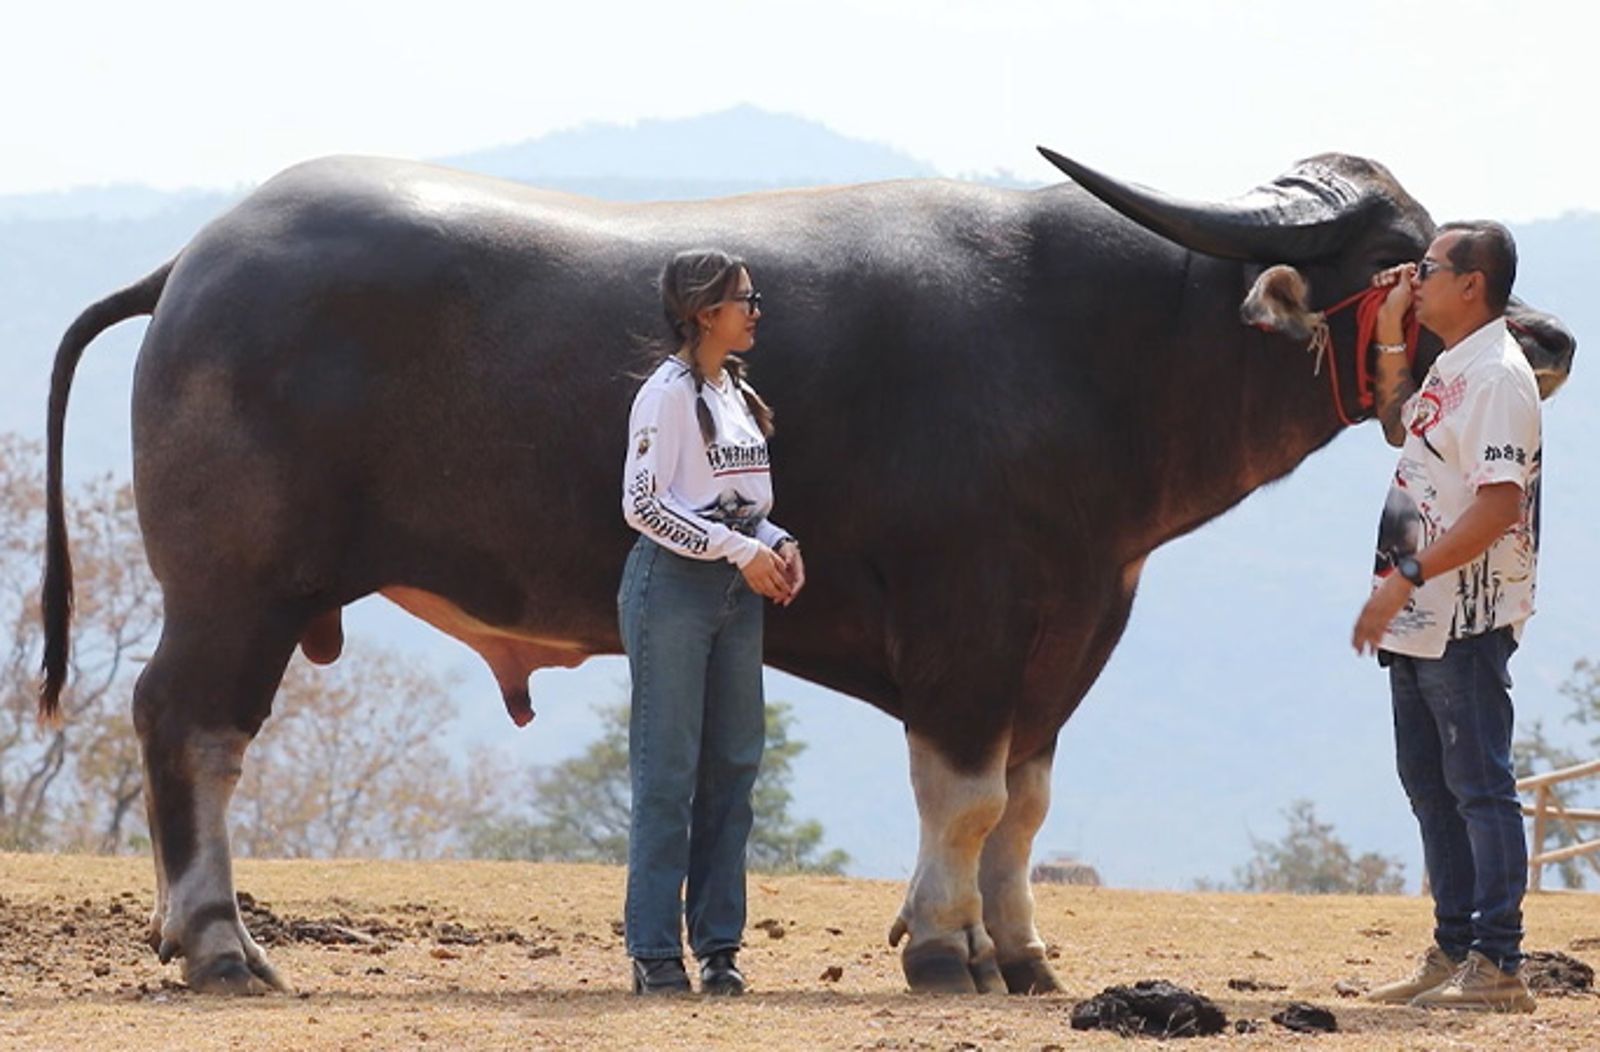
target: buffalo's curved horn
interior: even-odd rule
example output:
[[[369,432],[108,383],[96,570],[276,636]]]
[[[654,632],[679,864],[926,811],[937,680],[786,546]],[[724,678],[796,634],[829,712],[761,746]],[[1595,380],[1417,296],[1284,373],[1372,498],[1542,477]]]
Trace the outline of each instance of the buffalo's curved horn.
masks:
[[[1115,180],[1040,145],[1039,153],[1099,200],[1148,229],[1193,250],[1221,257],[1266,263],[1311,260],[1335,253],[1345,243],[1351,230],[1381,198],[1328,168],[1304,166],[1240,197],[1221,203],[1188,202],[1139,185]]]

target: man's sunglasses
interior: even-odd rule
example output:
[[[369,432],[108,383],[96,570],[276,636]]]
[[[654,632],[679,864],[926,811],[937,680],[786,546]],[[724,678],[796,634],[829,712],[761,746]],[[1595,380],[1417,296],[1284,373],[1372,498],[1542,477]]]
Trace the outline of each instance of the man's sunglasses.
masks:
[[[752,316],[760,309],[762,297],[760,292],[752,291],[747,293],[734,295],[726,302],[743,304],[746,314]]]
[[[1424,282],[1434,273],[1438,271],[1447,271],[1453,273],[1462,273],[1459,269],[1449,264],[1432,259],[1424,258],[1417,265],[1416,277],[1419,282]]]

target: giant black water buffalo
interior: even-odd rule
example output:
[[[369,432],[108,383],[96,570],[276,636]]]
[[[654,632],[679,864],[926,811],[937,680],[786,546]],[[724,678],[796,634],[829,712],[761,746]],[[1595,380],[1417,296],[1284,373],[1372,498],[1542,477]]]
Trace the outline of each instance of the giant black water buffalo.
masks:
[[[474,647],[491,665],[513,719],[527,721],[529,671],[619,650],[614,594],[630,536],[619,513],[625,424],[642,336],[660,325],[653,277],[673,250],[710,242],[747,257],[766,301],[754,375],[779,414],[772,456],[781,520],[806,542],[811,583],[800,602],[769,617],[769,663],[870,702],[904,722],[922,834],[917,865],[892,933],[914,990],[1054,990],[1027,883],[1030,843],[1046,812],[1055,739],[1121,635],[1145,556],[1286,473],[1358,415],[1352,311],[1328,318],[1331,348],[1317,372],[1305,346],[1321,309],[1363,287],[1375,269],[1421,256],[1434,225],[1382,166],[1345,155],[1321,155],[1230,204],[1189,204],[1107,178],[1047,152],[1076,182],[1025,192],[930,180],[758,194],[695,203],[608,204],[417,164],[358,158],[323,159],[285,171],[202,231],[169,265],[84,311],[57,351],[50,401],[46,675],[40,710],[53,715],[66,666],[70,586],[61,492],[63,432],[72,373],[89,340],[117,320],[150,314],[133,387],[134,481],[147,552],[165,599],[163,635],[134,692],[159,890],[150,939],[196,989],[246,993],[281,983],[240,921],[233,892],[225,812],[248,744],[266,718],[291,651],[328,663],[340,653],[340,608],[375,591]],[[1513,321],[1548,390],[1566,375],[1575,343],[1555,319],[1518,304]]]

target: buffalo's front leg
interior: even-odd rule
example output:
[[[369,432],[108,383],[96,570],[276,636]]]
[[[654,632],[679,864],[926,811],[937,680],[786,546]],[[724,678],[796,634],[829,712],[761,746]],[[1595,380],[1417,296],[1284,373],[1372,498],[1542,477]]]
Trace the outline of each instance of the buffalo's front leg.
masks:
[[[931,741],[908,730],[911,778],[920,818],[920,843],[917,865],[899,915],[890,932],[891,946],[910,936],[901,956],[907,982],[914,992],[997,992],[1006,989],[995,957],[995,945],[985,929],[979,882],[979,859],[985,840],[1006,809],[1005,744],[1001,743],[975,770],[951,764]]]
[[[1007,798],[1004,814],[985,842],[981,855],[979,883],[982,897],[984,926],[995,942],[997,961],[1007,989],[1012,993],[1039,994],[1061,989],[1045,958],[1046,947],[1035,926],[1035,906],[1029,879],[1029,863],[1034,838],[1048,811],[1053,753],[1049,752],[1011,767],[1006,776]]]

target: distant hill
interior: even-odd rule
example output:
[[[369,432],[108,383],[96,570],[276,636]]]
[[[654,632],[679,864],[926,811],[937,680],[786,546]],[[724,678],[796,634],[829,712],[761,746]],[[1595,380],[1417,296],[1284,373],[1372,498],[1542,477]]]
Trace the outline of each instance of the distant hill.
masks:
[[[162,191],[136,184],[115,184],[103,186],[79,187],[61,191],[0,196],[0,220],[51,221],[82,219],[95,219],[107,221],[146,220],[175,212],[185,212],[196,208],[215,211],[237,198],[237,194],[203,190]]]
[[[618,199],[645,200],[708,196],[762,188],[848,183],[938,175],[931,165],[882,144],[845,137],[816,122],[794,116],[773,114],[748,105],[682,120],[643,120],[634,125],[596,124],[554,133],[528,142],[441,158],[441,163],[491,175]]]
[[[748,105],[679,120],[647,119],[634,124],[590,124],[512,144],[427,160],[461,169],[610,200],[640,201],[705,198],[766,189],[938,176],[932,165],[883,144],[838,135],[820,123],[796,116],[770,113]],[[192,218],[198,211],[215,214],[244,195],[245,187],[234,192],[194,189],[163,191],[135,184],[118,184],[40,193],[0,195],[0,223],[91,219],[109,222],[151,222],[170,230],[179,245],[193,233]],[[1037,185],[1005,172],[985,180],[1012,186]],[[176,213],[185,218],[169,223],[162,220]]]
[[[1060,740],[1053,811],[1038,843],[1040,857],[1066,850],[1092,863],[1111,885],[1176,886],[1200,875],[1223,877],[1250,853],[1250,839],[1281,828],[1278,811],[1296,797],[1308,797],[1352,846],[1402,856],[1419,875],[1414,830],[1394,776],[1385,687],[1375,667],[1352,656],[1345,640],[1364,593],[1377,514],[1394,460],[1376,431],[1364,427],[1338,439],[1289,478],[1151,558],[1125,641]],[[68,323],[85,305],[158,266],[239,195],[115,187],[0,199],[0,428],[41,436],[52,351]],[[1600,657],[1600,618],[1589,589],[1600,573],[1600,474],[1587,471],[1586,452],[1600,447],[1600,373],[1588,360],[1600,331],[1593,284],[1600,267],[1600,214],[1586,213],[1521,226],[1521,295],[1559,314],[1586,340],[1568,389],[1547,405],[1545,529],[1540,611],[1515,662],[1520,719],[1555,721],[1567,707],[1555,690],[1577,657]],[[887,147],[840,137],[811,122],[742,108],[701,118],[582,129],[443,160],[456,165],[600,196],[645,199],[699,196],[782,185],[932,175],[929,165]],[[797,702],[796,736],[812,746],[795,764],[796,813],[817,816],[865,875],[904,876],[914,863],[916,824],[899,725],[866,706],[774,672],[768,694]],[[615,659],[596,659],[578,670],[541,672],[533,680],[537,722],[509,740],[498,692],[478,661],[457,644],[375,600],[352,612],[352,646],[381,637],[460,679],[458,738],[506,744],[529,763],[550,763],[580,749],[598,728],[588,705],[620,697],[625,667]],[[68,471],[129,473],[128,408],[134,354],[144,322],[131,322],[99,338],[81,365],[68,424]]]

